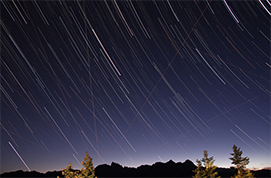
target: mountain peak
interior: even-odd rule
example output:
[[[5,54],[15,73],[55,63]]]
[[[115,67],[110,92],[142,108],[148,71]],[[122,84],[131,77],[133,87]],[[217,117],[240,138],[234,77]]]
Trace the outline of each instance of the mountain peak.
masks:
[[[194,164],[191,160],[187,159],[183,164],[187,164],[194,165]]]
[[[176,163],[174,161],[170,159],[169,161],[164,164],[169,164],[172,165]]]
[[[122,165],[118,164],[119,163],[112,162],[111,165],[111,167],[114,167],[123,168]]]

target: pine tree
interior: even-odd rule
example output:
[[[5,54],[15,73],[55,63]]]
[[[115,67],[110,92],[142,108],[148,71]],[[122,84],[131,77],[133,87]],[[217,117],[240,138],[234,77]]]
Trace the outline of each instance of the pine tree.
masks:
[[[82,164],[84,168],[83,167],[80,171],[82,176],[86,178],[94,178],[95,176],[95,172],[94,167],[92,162],[92,158],[89,155],[87,151],[86,154],[86,155],[84,159],[81,164]]]
[[[92,158],[89,155],[87,151],[84,159],[81,164],[83,165],[83,168],[80,169],[80,171],[74,171],[72,168],[71,162],[64,170],[63,168],[62,175],[66,178],[96,178],[95,175],[95,170],[92,162]]]
[[[64,170],[63,168],[62,175],[64,175],[65,178],[74,178],[75,176],[76,174],[77,176],[76,172],[78,171],[74,171],[72,168],[72,164],[70,162],[69,164]]]
[[[208,159],[208,154],[206,150],[204,152],[204,158],[201,159],[201,161],[197,159],[196,162],[197,160],[197,167],[193,172],[197,173],[192,177],[194,178],[220,178],[220,176],[216,177],[218,174],[217,172],[214,172],[217,167],[218,166],[213,165],[214,161],[213,156],[209,158]],[[205,169],[202,169],[202,161],[205,167]]]
[[[202,165],[201,161],[197,159],[196,161],[197,163],[197,168],[194,170],[192,171],[197,174],[194,174],[196,175],[191,177],[195,178],[201,178],[201,177],[203,173],[202,174],[203,169],[202,171]]]
[[[235,169],[237,170],[237,174],[233,177],[236,178],[254,178],[254,175],[249,171],[251,170],[245,171],[246,165],[250,164],[248,163],[250,162],[248,157],[242,157],[242,153],[244,153],[240,150],[241,149],[236,147],[238,146],[233,145],[233,153],[229,153],[234,157],[228,158],[233,161],[230,163],[236,165]]]

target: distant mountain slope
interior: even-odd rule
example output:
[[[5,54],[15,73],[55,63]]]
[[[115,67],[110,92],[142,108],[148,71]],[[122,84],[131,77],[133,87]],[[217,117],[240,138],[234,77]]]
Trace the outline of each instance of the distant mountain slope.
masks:
[[[17,171],[4,173],[0,175],[1,178],[12,177],[18,177],[23,178],[21,177],[30,178],[38,178],[42,177],[45,178],[56,178],[58,176],[63,177],[62,175],[62,171],[49,171],[44,174],[45,173],[35,172],[37,171],[32,171],[28,172],[28,171],[25,172],[21,170],[19,170]]]
[[[171,160],[166,163],[164,163],[158,162],[150,166],[151,165],[142,165],[136,168],[132,168],[124,167],[118,164],[113,162],[110,166],[105,164],[97,166],[95,170],[98,177],[191,177],[191,176],[193,172],[192,171],[197,167],[189,160],[187,160],[183,163],[176,163]]]
[[[111,165],[104,164],[100,165],[95,168],[95,174],[98,178],[107,177],[191,177],[195,174],[192,172],[196,167],[192,161],[188,160],[182,163],[180,162],[176,163],[171,160],[165,163],[157,162],[152,165],[142,165],[136,168],[123,167],[123,166],[117,163],[112,162]],[[4,173],[0,175],[1,178],[10,177],[29,177],[27,178],[33,177],[40,178],[38,177],[51,178],[55,178],[58,176],[63,177],[61,171],[57,171],[41,173],[35,171],[27,172],[20,170],[14,172]],[[217,168],[216,170],[221,177],[229,177],[234,175],[234,170],[226,168]],[[270,178],[271,176],[271,170],[267,170],[251,171],[251,172],[255,173],[255,177]]]

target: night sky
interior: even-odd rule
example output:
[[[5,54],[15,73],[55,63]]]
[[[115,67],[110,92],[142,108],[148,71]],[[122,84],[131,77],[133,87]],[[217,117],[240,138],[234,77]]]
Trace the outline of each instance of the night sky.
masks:
[[[166,162],[171,159],[176,162],[184,162],[187,158],[194,162],[203,157],[203,151],[207,150],[210,156],[214,156],[215,164],[220,167],[231,167],[229,158],[234,144],[241,148],[243,155],[250,158],[249,168],[258,168],[271,167],[270,125],[271,121],[270,114],[270,31],[271,1],[201,1],[65,1],[1,1],[1,172],[20,170],[34,170],[43,172],[65,168],[70,161],[74,168],[81,168],[81,163],[87,150],[93,159],[94,166],[101,164],[109,164],[113,161],[125,166],[136,167],[142,164],[152,164],[159,161]]]

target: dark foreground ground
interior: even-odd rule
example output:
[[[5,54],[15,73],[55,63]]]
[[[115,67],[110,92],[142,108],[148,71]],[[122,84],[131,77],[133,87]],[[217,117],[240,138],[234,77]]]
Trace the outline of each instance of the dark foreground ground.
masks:
[[[165,163],[158,162],[152,165],[142,165],[136,168],[132,168],[124,167],[114,162],[109,165],[104,164],[100,165],[95,168],[95,174],[98,178],[107,177],[191,177],[194,175],[193,170],[197,167],[189,160],[187,160],[183,163],[180,162],[176,163],[170,160],[169,162]],[[37,171],[25,172],[20,170],[14,172],[4,173],[0,175],[0,177],[38,177],[36,178],[43,177],[50,178],[63,177],[61,171],[56,171],[43,173],[35,172]],[[235,175],[235,170],[226,168],[217,168],[216,170],[221,177],[229,177]],[[263,169],[264,170],[252,171],[255,177],[267,178],[271,178],[271,170]]]

